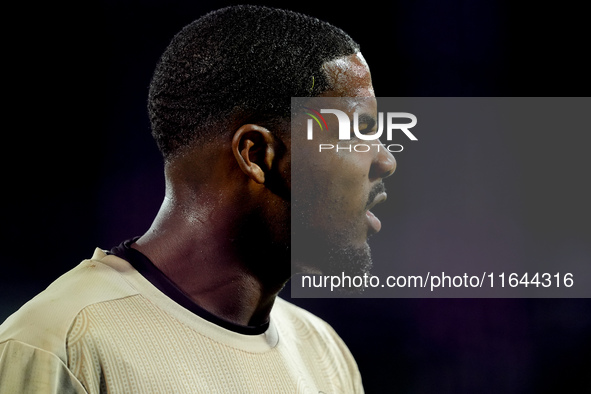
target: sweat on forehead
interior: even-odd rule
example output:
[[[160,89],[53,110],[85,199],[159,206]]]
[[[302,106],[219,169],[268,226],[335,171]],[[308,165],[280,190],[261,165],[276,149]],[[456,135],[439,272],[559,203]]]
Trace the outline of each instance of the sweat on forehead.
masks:
[[[370,71],[366,61],[360,52],[348,56],[344,56],[327,62],[322,66],[327,76],[331,89],[320,96],[330,96],[335,94],[344,97],[375,97],[374,90],[372,84]]]

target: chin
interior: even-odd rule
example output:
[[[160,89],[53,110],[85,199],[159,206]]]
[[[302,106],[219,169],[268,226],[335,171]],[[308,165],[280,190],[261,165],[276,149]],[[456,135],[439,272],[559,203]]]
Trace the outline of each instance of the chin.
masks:
[[[309,225],[309,221],[304,217],[296,216],[292,222],[291,234],[292,270],[309,274],[334,275],[347,275],[351,276],[369,274],[372,264],[371,251],[368,242],[368,229],[353,220],[337,224],[325,222],[323,228],[315,228]]]
[[[354,246],[344,247],[331,249],[328,255],[328,260],[326,266],[326,272],[322,272],[327,275],[337,275],[362,276],[370,273],[373,264],[371,256],[371,251],[369,246],[366,241],[362,246],[358,247]]]
[[[292,263],[294,270],[298,273],[326,275],[335,275],[362,276],[370,273],[373,264],[369,245],[366,243],[360,247],[353,246],[329,248],[320,254],[317,249],[313,256],[308,252],[306,256],[292,257]]]

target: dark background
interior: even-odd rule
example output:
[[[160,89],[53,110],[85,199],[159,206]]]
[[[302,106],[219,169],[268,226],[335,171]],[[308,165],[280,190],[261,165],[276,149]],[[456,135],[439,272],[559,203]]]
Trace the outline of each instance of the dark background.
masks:
[[[0,322],[62,273],[91,255],[94,247],[108,248],[147,229],[163,197],[162,162],[150,135],[145,107],[148,83],[155,63],[169,41],[181,27],[208,11],[231,3],[216,1],[102,1],[42,5],[24,1],[18,8],[6,9],[3,54],[4,103],[2,244],[0,284]],[[490,393],[574,392],[589,384],[582,372],[588,370],[591,330],[591,301],[584,299],[435,299],[317,300],[292,300],[327,320],[343,338],[357,359],[367,392],[448,393]],[[328,6],[317,2],[250,2],[280,6],[311,14],[341,27],[358,41],[370,66],[377,96],[589,96],[588,28],[583,11],[565,2],[551,5],[521,1],[518,8],[510,2],[421,0],[388,2],[369,1]],[[516,249],[536,246],[533,258],[590,264],[588,135],[562,129],[551,135],[537,135],[532,129],[503,142],[501,150],[484,135],[482,145],[464,145],[460,152],[444,147],[439,151],[423,150],[417,145],[397,157],[399,168],[388,183],[389,201],[382,209],[385,230],[373,239],[376,254],[394,262],[397,256],[424,256],[434,242],[448,247],[450,255],[470,244],[470,226],[461,225],[485,201],[494,208],[489,217],[477,217],[479,223],[506,213],[526,239],[516,239]],[[447,220],[458,229],[434,241],[428,222],[413,219],[420,213],[436,213],[432,220]],[[420,173],[427,168],[441,174],[434,190]],[[504,231],[502,226],[481,235],[485,241]]]

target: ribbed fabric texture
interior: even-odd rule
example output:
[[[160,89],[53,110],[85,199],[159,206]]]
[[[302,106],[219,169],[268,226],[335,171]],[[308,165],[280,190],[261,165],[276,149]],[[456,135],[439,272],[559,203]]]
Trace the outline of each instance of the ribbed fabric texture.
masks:
[[[0,393],[25,392],[64,393],[275,393],[362,393],[361,379],[356,364],[347,348],[329,325],[311,314],[278,298],[272,312],[270,328],[262,335],[244,335],[224,329],[195,315],[172,301],[143,278],[125,261],[97,250],[94,256],[60,278],[46,290],[24,306],[0,326]]]

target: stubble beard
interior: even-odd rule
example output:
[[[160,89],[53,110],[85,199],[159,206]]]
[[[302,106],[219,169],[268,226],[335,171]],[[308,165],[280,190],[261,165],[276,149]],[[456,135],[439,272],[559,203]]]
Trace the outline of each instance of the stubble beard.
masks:
[[[369,275],[373,264],[370,247],[366,240],[361,246],[355,245],[352,240],[360,238],[354,231],[357,227],[354,221],[337,229],[330,231],[321,232],[312,228],[309,224],[312,216],[310,212],[313,205],[310,201],[318,201],[320,197],[316,199],[311,199],[305,202],[296,200],[292,212],[292,261],[299,262],[324,275],[337,275],[360,276]],[[378,194],[386,191],[384,186],[381,182],[370,191],[366,208],[368,208]],[[330,221],[331,217],[326,218]]]
[[[323,275],[339,275],[358,276],[369,275],[372,265],[371,250],[366,241],[361,247],[350,245],[340,245],[334,242],[330,242],[327,246],[326,261],[323,265]],[[340,234],[339,239],[347,239],[345,234]]]
[[[323,276],[348,276],[352,278],[357,277],[371,276],[370,272],[373,265],[370,246],[365,241],[360,247],[347,241],[355,238],[352,230],[341,230],[329,235],[315,233],[309,229],[304,230],[305,226],[299,227],[301,231],[294,231],[292,241],[292,265],[294,262],[296,272],[319,274]],[[362,292],[363,288],[358,287],[344,288],[339,289],[347,293],[355,293]]]

